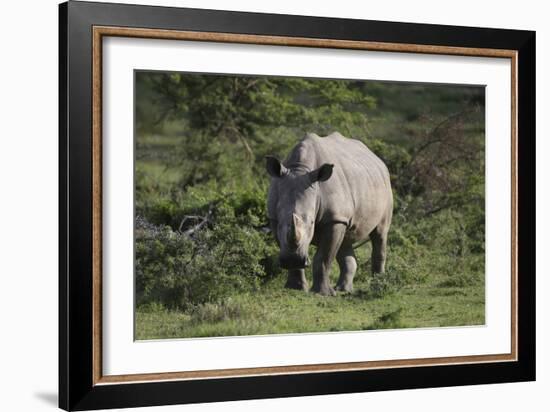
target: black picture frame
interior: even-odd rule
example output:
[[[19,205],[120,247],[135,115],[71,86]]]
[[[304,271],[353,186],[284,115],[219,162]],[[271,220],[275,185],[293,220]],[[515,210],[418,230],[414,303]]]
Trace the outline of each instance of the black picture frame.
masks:
[[[59,5],[59,406],[66,410],[82,410],[285,397],[510,382],[535,380],[535,32],[527,31],[296,16],[71,1]],[[517,50],[517,88],[518,162],[517,257],[518,261],[517,302],[518,307],[517,362],[493,362],[328,372],[316,372],[222,378],[128,383],[101,385],[93,384],[93,320],[92,139],[92,28],[99,25],[138,28],[280,36],[476,48]]]

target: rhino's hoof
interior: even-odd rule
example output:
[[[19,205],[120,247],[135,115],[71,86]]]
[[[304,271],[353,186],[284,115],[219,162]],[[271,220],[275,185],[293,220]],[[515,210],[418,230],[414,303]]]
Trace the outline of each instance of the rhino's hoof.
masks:
[[[307,283],[295,282],[288,282],[285,284],[285,288],[289,289],[306,291],[307,292],[309,288]]]
[[[338,284],[335,289],[338,291],[349,293],[352,293],[353,289],[353,285],[351,284]]]
[[[333,287],[328,286],[330,287],[314,287],[312,288],[312,292],[319,294],[323,296],[336,296],[336,292]]]

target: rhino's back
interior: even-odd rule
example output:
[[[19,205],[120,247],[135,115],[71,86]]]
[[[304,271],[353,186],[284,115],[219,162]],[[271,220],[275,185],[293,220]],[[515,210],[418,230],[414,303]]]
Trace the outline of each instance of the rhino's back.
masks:
[[[349,229],[349,236],[355,241],[364,239],[385,217],[390,216],[393,206],[390,179],[388,170],[382,160],[378,157],[360,141],[345,137],[338,133],[334,133],[326,137],[321,137],[314,135],[309,135],[302,141],[308,141],[302,155],[308,157],[310,162],[315,158],[313,167],[318,167],[325,163],[334,163],[333,177],[320,185],[320,204],[318,222],[339,221],[348,225]]]
[[[381,159],[372,152],[365,144],[358,140],[345,137],[338,133],[334,133],[325,137],[318,137],[319,144],[323,149],[319,154],[319,160],[324,163],[334,163],[345,175],[350,185],[359,185],[360,188],[364,188],[365,178],[369,183],[377,185],[380,184],[385,185],[390,183],[388,169]]]

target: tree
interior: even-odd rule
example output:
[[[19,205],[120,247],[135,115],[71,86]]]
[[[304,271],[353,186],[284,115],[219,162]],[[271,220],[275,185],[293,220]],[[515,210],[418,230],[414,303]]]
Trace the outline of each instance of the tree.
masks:
[[[189,129],[196,133],[202,133],[212,139],[224,139],[233,143],[239,143],[249,156],[253,156],[255,148],[265,142],[265,129],[284,127],[292,129],[299,133],[313,130],[319,133],[327,133],[336,129],[349,129],[354,125],[362,125],[366,120],[366,109],[373,108],[375,100],[361,91],[360,82],[343,80],[327,80],[321,82],[307,79],[209,75],[195,76],[178,73],[157,73],[141,72],[136,76],[143,99],[150,99],[154,95],[156,113],[140,113],[138,129],[150,129],[168,119],[178,119],[185,120]]]

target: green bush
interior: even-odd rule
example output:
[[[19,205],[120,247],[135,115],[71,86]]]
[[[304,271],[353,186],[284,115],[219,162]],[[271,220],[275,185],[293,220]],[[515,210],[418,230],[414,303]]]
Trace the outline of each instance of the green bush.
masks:
[[[402,272],[392,271],[388,271],[383,274],[377,274],[373,275],[370,279],[369,284],[368,294],[370,298],[381,298],[394,293],[398,291],[404,284],[404,278]]]
[[[136,225],[136,285],[138,306],[158,302],[169,308],[187,308],[207,302],[220,302],[235,293],[257,290],[261,279],[267,276],[259,261],[265,258],[270,252],[266,246],[265,235],[253,229],[226,222],[214,225],[210,228],[205,228],[192,235],[174,231],[168,226],[161,227],[149,223],[142,218],[138,218]]]

